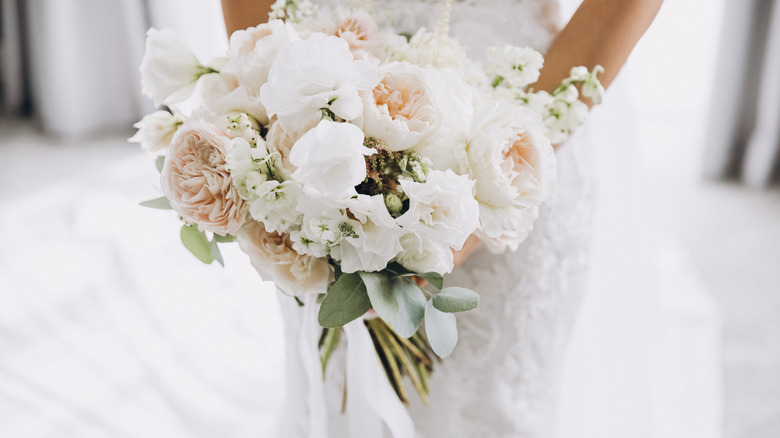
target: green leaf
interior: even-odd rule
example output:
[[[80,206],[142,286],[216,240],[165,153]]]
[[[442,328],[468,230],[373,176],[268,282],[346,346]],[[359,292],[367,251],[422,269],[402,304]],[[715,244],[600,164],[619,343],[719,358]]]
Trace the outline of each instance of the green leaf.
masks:
[[[162,197],[146,201],[140,203],[141,206],[158,209],[166,209],[170,210],[172,207],[167,197],[164,196]]]
[[[424,317],[427,300],[422,290],[410,278],[397,278],[392,280],[392,288],[398,303],[398,312],[391,324],[398,335],[404,338],[408,338],[416,333]]]
[[[430,273],[417,274],[417,276],[425,280],[432,285],[438,289],[442,289],[443,285],[443,276],[435,272],[428,272]]]
[[[205,234],[198,230],[196,226],[184,225],[181,230],[180,235],[182,242],[186,248],[202,262],[208,264],[212,263],[214,259],[212,252],[210,243],[206,237]]]
[[[160,156],[156,158],[155,164],[158,171],[158,172],[162,172],[163,167],[165,162],[165,156]]]
[[[410,275],[413,274],[397,262],[392,263],[388,264],[384,271],[389,273],[391,277],[394,277]]]
[[[443,279],[442,275],[434,272],[420,274],[410,271],[397,262],[389,263],[384,271],[390,274],[391,278],[398,277],[406,277],[417,276],[424,279],[434,286],[438,289],[441,289],[443,285]]]
[[[398,313],[399,306],[393,291],[388,274],[383,272],[358,272],[365,285],[372,306],[379,316],[386,322],[391,323]]]
[[[469,289],[458,287],[448,287],[443,289],[431,299],[432,303],[435,308],[443,312],[451,313],[468,311],[477,307],[479,302],[479,295],[475,292]]]
[[[225,266],[223,256],[222,258],[221,252],[219,249],[216,238],[217,235],[215,235],[213,240],[209,241],[212,256],[214,260],[216,260],[220,265],[224,267]]]
[[[445,313],[440,311],[433,306],[433,302],[429,301],[426,306],[425,311],[425,330],[430,344],[433,350],[439,357],[444,358],[450,355],[454,349],[458,339],[458,335],[455,315],[451,313]]]
[[[218,234],[214,234],[212,239],[216,242],[221,243],[230,243],[235,241],[235,236],[228,234],[224,236],[222,236]]]
[[[367,312],[371,307],[371,303],[367,293],[366,287],[358,273],[351,273],[349,274],[342,274],[339,278],[329,289],[321,305],[318,317],[319,322],[322,327],[331,328],[340,327],[358,318]]]

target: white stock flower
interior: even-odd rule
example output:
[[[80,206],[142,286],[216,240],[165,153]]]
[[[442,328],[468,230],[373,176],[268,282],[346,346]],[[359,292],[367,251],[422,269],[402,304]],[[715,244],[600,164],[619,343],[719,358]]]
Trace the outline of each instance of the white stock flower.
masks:
[[[267,156],[267,152],[262,143],[256,147],[252,147],[246,139],[238,137],[231,140],[231,146],[226,157],[227,169],[230,173],[234,183],[234,185],[242,199],[250,201],[256,198],[255,191],[257,186],[267,181],[269,172],[267,167],[264,165],[264,161]]]
[[[409,180],[400,180],[403,191],[409,198],[409,210],[398,219],[398,223],[408,232],[420,232],[434,240],[445,244],[456,249],[460,249],[465,241],[479,226],[479,205],[473,196],[474,182],[464,175],[457,175],[451,170],[442,171],[434,170],[429,172],[425,183],[420,183]]]
[[[144,117],[142,120],[133,125],[138,131],[134,136],[129,139],[129,142],[140,143],[142,148],[148,152],[153,153],[160,153],[166,150],[178,128],[183,122],[182,118],[167,111],[158,111]]]
[[[550,141],[545,135],[545,127],[538,114],[524,107],[505,102],[499,102],[484,108],[475,121],[472,137],[467,150],[473,177],[476,181],[476,198],[480,205],[480,236],[492,250],[500,250],[508,247],[514,249],[522,242],[530,231],[539,206],[553,192],[556,179],[556,160]]]
[[[297,168],[291,177],[303,184],[304,191],[312,196],[326,196],[338,199],[356,195],[355,187],[366,178],[366,167],[364,155],[372,155],[375,151],[364,146],[364,133],[357,127],[347,123],[340,123],[324,120],[297,141],[290,152],[289,162]]]
[[[487,52],[487,65],[486,70],[490,77],[495,79],[500,83],[509,87],[521,89],[537,81],[539,77],[544,60],[543,56],[534,49],[527,47],[519,47],[506,44],[490,47]]]
[[[301,184],[291,180],[282,182],[270,180],[257,185],[254,191],[255,198],[248,202],[250,215],[255,219],[264,223],[268,231],[285,232],[300,224],[301,215],[296,209],[302,193]]]
[[[140,69],[142,90],[143,94],[151,98],[157,107],[165,103],[174,103],[185,99],[191,95],[197,81],[202,75],[214,72],[211,68],[203,66],[191,50],[170,29],[160,30],[152,28],[147,32],[146,49]]]
[[[437,126],[441,116],[426,79],[426,71],[407,62],[386,64],[380,70],[380,81],[372,91],[363,94],[364,115],[363,128],[367,135],[381,140],[388,150],[401,151],[412,147],[424,140]]]
[[[335,260],[340,261],[342,272],[349,273],[360,271],[378,271],[384,269],[389,261],[396,257],[402,249],[400,239],[404,232],[389,213],[386,207],[383,195],[359,195],[346,201],[350,213],[355,219],[351,221],[344,221],[340,227],[343,236],[338,244],[332,248],[331,255]],[[345,224],[351,228],[346,234],[343,228]]]
[[[410,271],[421,274],[431,272],[435,272],[443,275],[451,272],[454,266],[454,258],[452,250],[449,246],[428,238],[412,233],[404,235],[401,239],[402,252],[397,256],[397,262]]]
[[[282,48],[270,70],[268,80],[261,90],[261,101],[271,116],[276,115],[280,124],[286,129],[294,131],[308,129],[321,119],[323,110],[329,110],[337,117],[349,121],[359,118],[364,111],[359,91],[371,90],[377,81],[375,69],[367,61],[355,61],[347,43],[342,39],[316,32],[306,40],[294,41]]]

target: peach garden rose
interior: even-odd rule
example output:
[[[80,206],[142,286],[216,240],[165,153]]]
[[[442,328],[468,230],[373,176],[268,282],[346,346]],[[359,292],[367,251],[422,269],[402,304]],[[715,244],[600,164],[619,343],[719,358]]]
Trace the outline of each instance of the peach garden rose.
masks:
[[[247,209],[244,202],[233,185],[233,180],[227,169],[226,156],[230,146],[230,138],[213,125],[195,121],[188,121],[177,132],[170,144],[166,161],[161,174],[162,188],[172,207],[187,223],[197,224],[199,230],[212,232],[221,235],[235,235],[245,220]]]
[[[250,262],[264,280],[274,282],[282,290],[291,295],[300,295],[310,293],[319,294],[325,292],[328,284],[332,279],[332,270],[326,259],[313,257],[306,254],[300,254],[293,249],[293,244],[287,234],[281,234],[267,231],[261,222],[251,220],[242,227],[237,236],[237,240],[241,250],[249,256]]]

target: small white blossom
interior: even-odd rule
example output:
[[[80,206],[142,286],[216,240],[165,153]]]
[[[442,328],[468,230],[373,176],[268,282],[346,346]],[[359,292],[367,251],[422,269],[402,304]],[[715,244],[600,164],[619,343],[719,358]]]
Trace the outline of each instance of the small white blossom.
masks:
[[[179,116],[166,111],[158,111],[146,116],[140,121],[133,125],[138,131],[134,136],[129,139],[129,142],[140,143],[143,149],[151,153],[161,153],[166,150],[178,128],[183,123],[183,119]]]
[[[512,88],[521,89],[538,80],[544,59],[542,55],[535,50],[528,47],[519,47],[506,44],[490,47],[487,52],[487,64],[486,71],[493,79],[493,85],[497,86],[500,84]]]
[[[197,81],[202,75],[215,72],[211,67],[203,66],[194,54],[178,37],[174,32],[168,29],[162,30],[152,28],[147,32],[146,49],[140,69],[142,90],[143,94],[152,99],[155,105],[159,106],[165,103],[173,103],[181,101],[189,97],[194,89]]]

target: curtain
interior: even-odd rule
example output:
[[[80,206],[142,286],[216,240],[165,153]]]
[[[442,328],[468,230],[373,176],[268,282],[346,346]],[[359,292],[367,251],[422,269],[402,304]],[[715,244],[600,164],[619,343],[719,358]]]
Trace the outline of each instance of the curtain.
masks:
[[[213,0],[2,0],[3,61],[1,66],[4,88],[3,106],[18,113],[26,100],[30,100],[34,115],[44,131],[57,135],[75,137],[111,130],[124,129],[154,108],[140,92],[140,76],[138,70],[144,51],[145,32],[150,26],[175,29],[204,61],[224,50],[227,42],[219,2]]]
[[[704,167],[707,177],[719,179],[738,179],[752,186],[765,187],[775,182],[780,166],[780,0],[727,0],[725,18],[718,62],[715,71],[717,78],[712,100]]]

